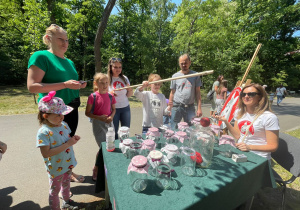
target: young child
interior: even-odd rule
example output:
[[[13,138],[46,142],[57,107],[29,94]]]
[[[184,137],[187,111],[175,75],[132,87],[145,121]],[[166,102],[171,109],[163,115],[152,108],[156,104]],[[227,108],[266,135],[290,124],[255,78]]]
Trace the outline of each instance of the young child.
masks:
[[[143,128],[142,133],[146,133],[150,127],[156,127],[158,128],[163,125],[163,115],[168,115],[170,111],[170,107],[168,106],[167,108],[167,104],[165,96],[159,92],[161,85],[161,83],[157,83],[153,84],[150,85],[151,89],[151,91],[143,91],[144,89],[145,88],[149,86],[149,82],[160,80],[161,80],[161,77],[157,74],[150,74],[148,80],[149,81],[143,81],[142,86],[137,88],[134,93],[134,94],[143,104],[143,125],[142,123]]]
[[[274,98],[275,94],[271,92],[269,95],[269,100],[271,106],[273,103]]]
[[[227,97],[227,80],[222,80],[222,81],[216,92],[216,103],[215,101],[216,107],[214,115],[215,114],[219,115],[221,113],[222,109]]]
[[[101,143],[106,141],[106,134],[108,130],[108,127],[113,127],[113,118],[116,112],[115,105],[116,101],[114,96],[113,96],[108,93],[109,84],[108,75],[101,73],[96,73],[94,76],[94,81],[93,86],[94,92],[88,98],[85,114],[88,117],[92,119],[93,134],[94,134],[97,143],[100,149],[101,147]],[[93,171],[93,175],[92,179],[96,182],[97,176],[98,168],[95,164]],[[94,103],[94,109],[92,114],[92,109]],[[95,159],[97,160],[98,153]],[[95,96],[95,103],[94,100],[94,94]]]
[[[71,112],[73,108],[65,105],[62,99],[55,96],[56,92],[52,90],[49,94],[41,99],[38,105],[39,110],[38,119],[41,126],[37,134],[37,147],[39,147],[44,160],[50,181],[49,200],[50,209],[60,209],[59,192],[61,191],[63,200],[62,209],[67,208],[78,209],[78,207],[73,205],[73,201],[69,199],[70,194],[70,177],[73,169],[77,164],[72,145],[76,144],[80,138],[79,136],[75,135],[71,138],[70,135],[71,131],[68,125],[63,120],[65,115]]]

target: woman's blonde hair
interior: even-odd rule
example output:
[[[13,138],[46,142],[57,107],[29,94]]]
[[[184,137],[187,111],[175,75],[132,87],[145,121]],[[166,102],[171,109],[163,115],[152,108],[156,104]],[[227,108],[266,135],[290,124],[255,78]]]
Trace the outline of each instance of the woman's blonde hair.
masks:
[[[106,74],[102,73],[97,73],[94,75],[93,90],[94,92],[99,90],[98,89],[98,88],[96,84],[97,83],[101,80],[105,78],[108,79],[108,76]]]
[[[226,80],[222,80],[220,85],[219,86],[217,90],[217,94],[221,94],[223,88],[227,88],[228,81]]]
[[[148,82],[151,82],[155,80],[161,80],[161,79],[160,75],[156,74],[153,74],[151,73],[148,78]]]
[[[51,41],[47,38],[47,36],[52,37],[52,35],[56,34],[57,31],[63,32],[67,34],[67,31],[66,31],[61,27],[55,24],[51,24],[46,30],[46,32],[44,36],[43,37],[43,43],[49,47],[50,49],[51,45]]]
[[[255,109],[254,114],[259,115],[265,112],[265,111],[269,111],[272,112],[269,102],[267,94],[265,90],[261,85],[257,84],[251,84],[246,86],[242,89],[242,90],[239,96],[239,98],[238,107],[240,111],[238,112],[237,119],[240,119],[246,112],[246,107],[242,99],[242,94],[246,88],[253,87],[256,89],[260,98],[259,102]]]
[[[107,71],[107,75],[109,80],[109,84],[112,85],[112,78],[113,74],[112,69],[112,65],[115,63],[120,63],[122,66],[122,60],[119,58],[115,58],[113,57],[109,59]],[[123,76],[123,71],[121,71],[121,74],[120,72],[119,76],[124,82],[126,86],[128,83],[124,75]]]

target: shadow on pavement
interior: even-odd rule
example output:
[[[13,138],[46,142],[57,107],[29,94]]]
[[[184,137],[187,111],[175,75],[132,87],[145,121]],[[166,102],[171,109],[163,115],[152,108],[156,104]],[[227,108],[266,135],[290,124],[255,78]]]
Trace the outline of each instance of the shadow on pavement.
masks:
[[[14,206],[10,206],[12,205],[13,198],[9,195],[12,193],[16,190],[17,190],[17,188],[13,186],[2,189],[0,189],[0,198],[1,210],[21,210],[26,209],[35,210],[39,210],[41,209],[46,210],[50,209],[49,207],[41,208],[39,204],[37,204],[32,201],[25,201]]]

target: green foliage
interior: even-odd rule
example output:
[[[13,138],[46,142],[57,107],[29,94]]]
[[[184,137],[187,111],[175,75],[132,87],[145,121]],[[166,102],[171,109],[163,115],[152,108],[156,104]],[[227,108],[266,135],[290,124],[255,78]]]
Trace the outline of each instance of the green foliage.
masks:
[[[270,79],[274,82],[272,83],[273,87],[277,87],[281,85],[282,84],[283,86],[287,86],[287,83],[286,85],[285,81],[288,75],[284,70],[281,71],[275,75],[277,76]]]
[[[158,73],[163,79],[168,78],[179,69],[178,56],[184,53],[190,53],[192,60],[191,69],[198,71],[214,70],[214,74],[202,77],[205,90],[209,89],[219,74],[223,74],[228,81],[230,90],[235,86],[236,82],[242,78],[255,50],[258,43],[263,43],[259,53],[246,79],[250,79],[254,82],[267,85],[271,88],[275,88],[280,83],[284,83],[292,90],[298,90],[300,86],[300,54],[284,55],[300,48],[300,43],[299,37],[293,37],[294,32],[300,29],[300,4],[294,0],[280,0],[272,1],[256,0],[183,0],[178,8],[169,0],[159,0],[143,1],[133,0],[131,1],[118,1],[116,6],[119,13],[110,16],[101,44],[102,72],[106,72],[107,64],[110,57],[122,57],[124,74],[128,76],[132,84],[138,84],[147,78],[150,73]],[[105,0],[52,0],[46,1],[24,0],[0,0],[0,68],[1,84],[17,84],[26,82],[27,68],[27,62],[33,52],[47,48],[42,41],[45,30],[51,23],[56,23],[67,30],[70,42],[66,56],[74,61],[81,80],[93,78],[95,70],[94,51],[95,35],[104,10]],[[163,90],[168,95],[168,85],[164,85]]]

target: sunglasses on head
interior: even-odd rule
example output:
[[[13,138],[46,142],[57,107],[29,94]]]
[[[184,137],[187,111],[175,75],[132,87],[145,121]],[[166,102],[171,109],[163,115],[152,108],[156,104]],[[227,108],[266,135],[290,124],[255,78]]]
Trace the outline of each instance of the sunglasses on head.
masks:
[[[115,62],[116,61],[120,62],[123,61],[119,58],[111,58],[111,61]]]
[[[250,97],[255,97],[257,95],[261,95],[259,93],[255,92],[249,92],[247,93],[241,93],[241,96],[244,97],[247,95]]]

